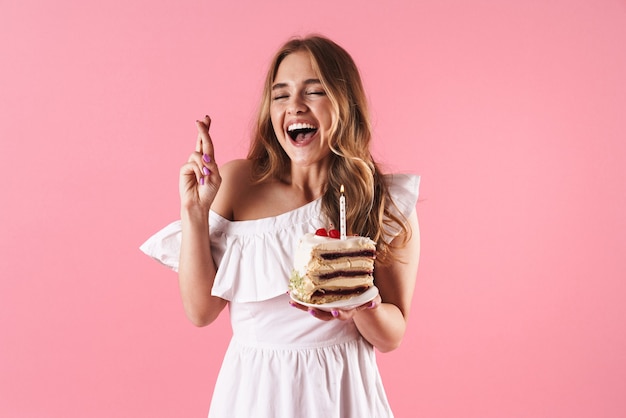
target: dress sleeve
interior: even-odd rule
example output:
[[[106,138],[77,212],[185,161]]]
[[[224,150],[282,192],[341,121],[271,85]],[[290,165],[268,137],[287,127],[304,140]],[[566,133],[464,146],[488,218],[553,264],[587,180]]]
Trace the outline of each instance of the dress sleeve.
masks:
[[[419,194],[420,176],[409,174],[387,174],[385,177],[389,190],[390,195],[394,204],[390,207],[390,211],[401,218],[407,218],[414,212]],[[401,228],[392,222],[387,228],[385,234],[388,240],[396,236],[401,232]]]
[[[174,271],[178,272],[182,234],[182,226],[180,220],[176,220],[163,228],[150,237],[140,246],[140,250],[145,254]],[[229,222],[213,211],[209,211],[209,222],[212,226],[210,235],[213,236],[214,234],[221,235],[223,231],[224,225]],[[215,245],[216,240],[212,239],[211,243],[212,255],[217,266],[219,264],[224,253],[223,245]]]
[[[162,264],[175,271],[178,271],[180,251],[182,231],[181,225],[181,221],[178,220],[171,223],[150,237],[140,246],[140,250],[145,254]]]
[[[242,234],[232,233],[220,226],[210,228],[211,252],[217,268],[211,294],[231,301],[248,302],[268,299],[285,293],[288,287],[288,280],[290,272],[290,263],[271,263],[271,260],[291,259],[291,247],[295,246],[292,233],[281,237],[276,233]],[[140,246],[140,250],[153,259],[173,270],[178,272],[182,232],[181,222],[179,220],[171,223],[151,236],[145,243]],[[215,217],[214,221],[221,221],[213,214],[209,214]]]

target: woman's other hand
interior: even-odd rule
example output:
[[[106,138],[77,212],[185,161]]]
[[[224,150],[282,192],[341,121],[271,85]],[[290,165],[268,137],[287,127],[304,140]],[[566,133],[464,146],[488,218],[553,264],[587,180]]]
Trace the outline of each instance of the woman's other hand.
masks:
[[[345,320],[351,319],[361,311],[368,311],[376,308],[383,302],[379,294],[373,300],[355,308],[349,309],[335,309],[328,311],[309,307],[299,304],[293,300],[289,301],[290,305],[303,311],[306,311],[314,317],[321,320],[326,321],[334,319]]]

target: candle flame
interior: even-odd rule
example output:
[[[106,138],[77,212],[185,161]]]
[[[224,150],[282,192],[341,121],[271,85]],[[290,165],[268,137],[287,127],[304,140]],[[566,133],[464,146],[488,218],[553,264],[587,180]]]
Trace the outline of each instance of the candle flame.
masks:
[[[340,193],[342,193],[343,195],[344,191],[344,185],[342,184],[340,188]]]

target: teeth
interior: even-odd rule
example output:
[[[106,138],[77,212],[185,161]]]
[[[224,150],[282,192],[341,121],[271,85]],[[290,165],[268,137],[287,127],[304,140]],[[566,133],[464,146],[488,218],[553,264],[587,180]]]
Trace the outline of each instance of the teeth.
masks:
[[[287,130],[290,131],[305,129],[316,129],[316,127],[310,124],[306,123],[295,123],[288,126]]]

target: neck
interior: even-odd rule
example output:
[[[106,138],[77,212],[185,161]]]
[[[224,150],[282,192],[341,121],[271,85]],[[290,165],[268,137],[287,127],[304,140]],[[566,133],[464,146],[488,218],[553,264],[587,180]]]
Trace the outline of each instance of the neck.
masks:
[[[292,188],[300,193],[309,201],[319,198],[325,191],[328,179],[328,163],[325,163],[309,167],[295,167],[292,165],[288,179],[286,179],[285,183],[289,184]]]

